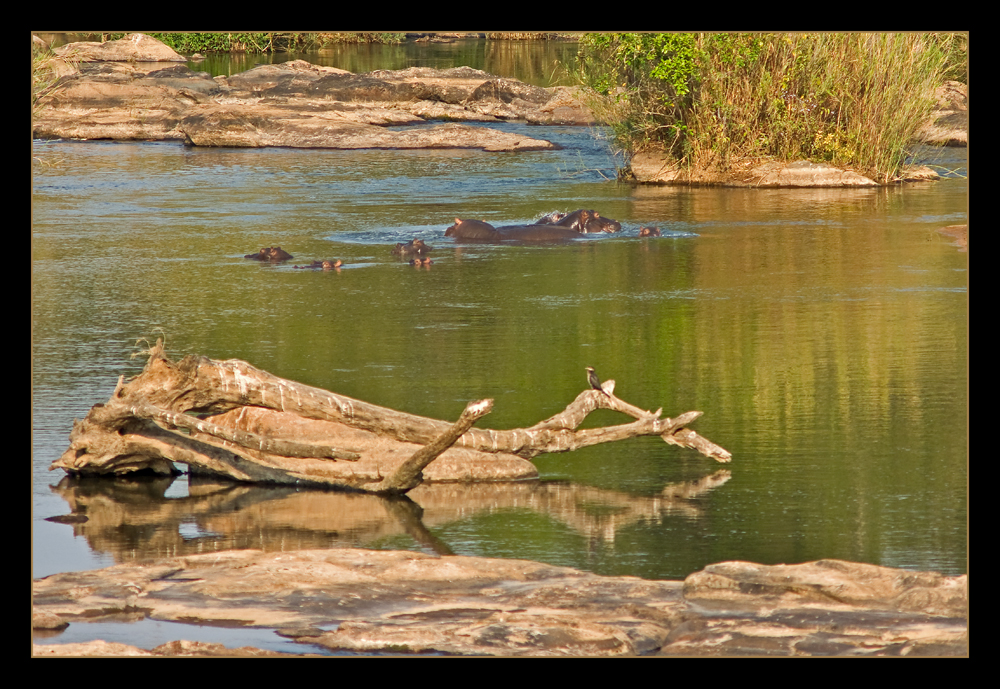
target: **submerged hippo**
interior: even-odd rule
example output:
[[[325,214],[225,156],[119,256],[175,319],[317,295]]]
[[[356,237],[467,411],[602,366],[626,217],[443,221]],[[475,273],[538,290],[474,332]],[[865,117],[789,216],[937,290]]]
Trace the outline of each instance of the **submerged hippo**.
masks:
[[[568,214],[564,214],[557,212],[551,213],[539,220],[536,224],[550,224],[570,228],[581,233],[595,233],[600,232],[613,233],[621,230],[621,224],[613,219],[602,217],[597,211],[581,209]]]
[[[536,221],[535,224],[556,224],[567,216],[568,214],[557,211],[554,211],[544,216]]]
[[[339,270],[343,263],[340,259],[335,260],[322,260],[324,261],[315,260],[312,264],[303,266],[293,266],[297,269],[321,269],[325,271],[334,270]]]
[[[429,252],[433,249],[428,246],[421,240],[416,238],[406,243],[396,243],[395,247],[391,250],[392,254],[401,256],[414,255],[421,256]]]
[[[659,228],[653,227],[641,227],[638,236],[641,237],[646,237],[650,236],[654,237],[658,237],[662,236]]]
[[[276,262],[290,260],[293,256],[283,250],[278,246],[261,248],[257,253],[245,255],[245,258],[254,260]]]
[[[495,227],[483,221],[466,219],[455,218],[455,224],[446,229],[445,236],[468,240],[482,240],[499,241],[501,238]]]
[[[570,228],[549,224],[518,225],[495,227],[482,221],[474,220],[463,220],[456,217],[456,223],[445,231],[445,235],[464,240],[473,240],[497,242],[507,241],[541,242],[562,241],[578,238],[580,233]]]
[[[577,239],[581,233],[573,229],[556,225],[531,224],[527,225],[503,226],[495,229],[502,240],[513,240],[529,242],[543,242],[560,241]]]
[[[415,266],[428,266],[434,262],[430,257],[420,258],[419,257],[409,261],[409,264]]]

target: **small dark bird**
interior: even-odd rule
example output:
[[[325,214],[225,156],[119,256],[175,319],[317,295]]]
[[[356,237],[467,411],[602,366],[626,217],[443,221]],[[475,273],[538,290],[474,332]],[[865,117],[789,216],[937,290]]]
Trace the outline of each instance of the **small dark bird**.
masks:
[[[601,383],[593,367],[588,366],[586,369],[588,373],[588,380],[590,387],[601,392],[606,395],[610,397],[607,392],[605,392],[601,386]]]

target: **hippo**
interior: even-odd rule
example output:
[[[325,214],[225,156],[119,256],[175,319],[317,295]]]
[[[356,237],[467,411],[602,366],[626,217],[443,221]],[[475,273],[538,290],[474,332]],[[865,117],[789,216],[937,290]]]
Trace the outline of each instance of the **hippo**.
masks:
[[[293,266],[297,269],[321,269],[325,271],[334,270],[339,270],[344,263],[338,259],[333,261],[327,260],[320,261],[315,259],[312,264],[303,266]]]
[[[495,227],[482,221],[472,220],[463,220],[456,217],[456,224],[447,229],[445,235],[464,240],[478,240],[495,242],[508,241],[538,242],[571,240],[579,237],[580,233],[570,228],[549,224],[518,225]]]
[[[537,220],[534,224],[557,224],[561,220],[567,216],[567,214],[558,211],[554,211]]]
[[[658,237],[662,236],[659,228],[653,227],[641,227],[638,236],[641,237],[647,237],[649,236]]]
[[[422,266],[428,266],[434,262],[430,257],[420,258],[419,257],[409,261],[409,264],[417,267]]]
[[[391,251],[392,254],[401,256],[412,255],[422,255],[430,252],[432,248],[428,246],[421,240],[416,238],[406,243],[397,243]]]
[[[280,248],[279,246],[261,248],[257,253],[245,255],[245,258],[254,260],[276,262],[289,260],[294,257]]]
[[[573,229],[581,233],[594,233],[601,232],[612,233],[620,231],[622,225],[613,219],[601,217],[597,211],[581,209],[568,214],[551,213],[539,220],[536,224],[550,224]]]
[[[558,225],[533,224],[531,225],[524,225],[504,226],[496,228],[501,240],[512,240],[528,242],[548,242],[570,240],[578,238],[581,233],[576,230]]]
[[[496,229],[491,225],[485,222],[477,220],[464,220],[456,217],[455,224],[446,229],[445,236],[448,236],[466,240],[482,240],[499,241],[501,238]]]

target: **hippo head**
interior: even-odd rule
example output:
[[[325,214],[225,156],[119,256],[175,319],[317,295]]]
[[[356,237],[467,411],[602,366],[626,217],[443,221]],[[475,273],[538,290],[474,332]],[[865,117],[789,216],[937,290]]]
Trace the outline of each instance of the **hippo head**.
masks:
[[[567,215],[560,220],[557,224],[562,226],[569,227],[581,233],[589,233],[606,232],[611,233],[619,231],[622,228],[618,222],[609,218],[601,217],[597,211],[581,209]]]
[[[585,212],[587,216],[581,216],[581,223],[583,227],[583,232],[590,233],[602,232],[613,233],[620,231],[621,227],[620,223],[609,218],[601,217],[599,213],[595,211]]]
[[[250,254],[245,255],[245,258],[257,260],[269,260],[269,254],[271,247],[264,247],[266,248],[261,248],[258,252]]]

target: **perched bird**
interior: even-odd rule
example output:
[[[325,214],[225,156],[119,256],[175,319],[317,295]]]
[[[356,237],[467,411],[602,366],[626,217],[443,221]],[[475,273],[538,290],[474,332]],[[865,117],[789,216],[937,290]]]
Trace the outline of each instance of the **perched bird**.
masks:
[[[586,369],[588,373],[588,380],[590,387],[601,392],[606,395],[610,397],[607,392],[605,392],[601,386],[601,383],[593,367],[588,366]]]

